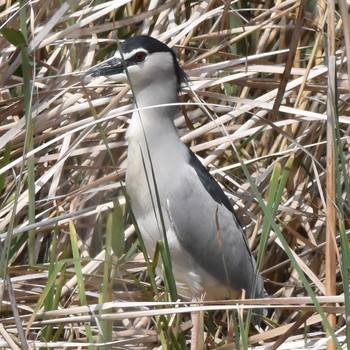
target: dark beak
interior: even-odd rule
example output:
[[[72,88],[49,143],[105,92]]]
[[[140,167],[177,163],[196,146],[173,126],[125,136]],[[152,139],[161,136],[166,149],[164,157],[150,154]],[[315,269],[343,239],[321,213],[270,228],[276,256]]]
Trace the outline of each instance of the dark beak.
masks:
[[[116,74],[122,73],[124,70],[124,64],[123,64],[121,59],[119,58],[111,58],[95,66],[90,69],[83,75],[81,79],[83,82],[87,82],[91,81],[92,78],[95,78],[101,76],[110,76]]]

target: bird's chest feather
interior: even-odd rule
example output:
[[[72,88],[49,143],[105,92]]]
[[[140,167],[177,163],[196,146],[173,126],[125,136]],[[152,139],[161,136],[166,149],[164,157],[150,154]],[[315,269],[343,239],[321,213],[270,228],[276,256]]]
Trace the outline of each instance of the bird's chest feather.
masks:
[[[129,195],[138,200],[143,200],[144,196],[149,195],[154,190],[155,184],[163,194],[165,185],[164,177],[165,175],[169,181],[169,176],[178,166],[169,154],[168,158],[163,150],[158,150],[157,155],[153,156],[154,153],[151,148],[142,147],[139,142],[130,142],[129,144],[127,162],[127,169],[126,178],[127,188]]]
[[[143,234],[151,240],[156,240],[160,239],[162,234],[160,226],[161,217],[163,218],[168,229],[169,223],[167,208],[167,201],[172,192],[180,189],[182,180],[187,166],[186,159],[188,151],[185,145],[177,139],[175,146],[171,137],[165,139],[158,137],[157,139],[153,138],[147,145],[142,140],[129,138],[128,158],[127,162],[126,183],[126,188],[132,204],[133,211],[139,225],[141,225],[143,230]]]
[[[129,142],[126,181],[126,188],[132,204],[132,209],[145,244],[149,256],[153,258],[157,242],[163,239],[165,232],[170,240],[169,245],[173,256],[181,250],[175,234],[169,234],[170,226],[169,213],[167,209],[167,199],[169,196],[169,187],[166,183],[176,184],[180,176],[178,160],[165,153],[164,149],[158,149],[155,157],[150,158],[147,151],[137,143]],[[164,222],[165,227],[161,224]]]
[[[188,175],[188,164],[184,159],[180,159],[173,154],[158,149],[156,152],[158,158],[149,160],[148,155],[142,154],[142,148],[130,141],[129,145],[126,184],[127,192],[130,197],[133,211],[145,244],[148,254],[152,259],[154,255],[157,241],[162,240],[165,233],[167,236],[172,262],[173,271],[177,284],[178,292],[183,296],[190,298],[194,295],[200,296],[203,292],[205,283],[216,287],[208,289],[216,289],[218,286],[218,281],[212,278],[196,264],[192,257],[184,249],[172,222],[172,207],[185,204],[183,203],[174,203],[174,192],[178,192],[182,191],[181,184],[187,183],[186,174]],[[185,198],[181,194],[178,198]],[[164,222],[165,227],[162,226],[161,221]],[[187,194],[192,195],[188,189]],[[184,213],[185,218],[188,213]],[[185,275],[183,271],[187,271]],[[157,188],[157,195],[155,188]],[[159,267],[161,267],[161,261]]]

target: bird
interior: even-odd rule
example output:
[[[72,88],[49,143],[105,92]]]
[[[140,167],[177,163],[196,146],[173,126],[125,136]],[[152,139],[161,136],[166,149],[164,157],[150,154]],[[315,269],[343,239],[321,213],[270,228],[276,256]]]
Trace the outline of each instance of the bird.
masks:
[[[180,66],[175,52],[164,43],[151,36],[145,35],[136,35],[123,41],[113,57],[89,69],[84,75],[85,82],[97,77],[103,76],[114,82],[130,84],[133,96],[135,107],[126,136],[128,143],[126,178],[126,191],[131,201],[132,210],[150,258],[155,254],[157,243],[166,237],[171,259],[173,273],[178,293],[185,299],[217,300],[237,298],[244,289],[247,298],[262,298],[265,294],[262,277],[259,273],[245,234],[232,204],[218,183],[187,145],[181,141],[174,119],[180,115],[178,100],[182,87],[188,83],[188,76]],[[160,261],[158,271],[162,268]]]

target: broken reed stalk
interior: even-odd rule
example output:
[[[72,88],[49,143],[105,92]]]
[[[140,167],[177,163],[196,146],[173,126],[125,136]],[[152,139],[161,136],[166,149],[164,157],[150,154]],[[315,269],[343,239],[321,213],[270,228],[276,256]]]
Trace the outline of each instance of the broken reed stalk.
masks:
[[[328,74],[327,97],[327,158],[326,181],[326,223],[326,255],[325,260],[326,268],[325,272],[326,284],[326,295],[336,295],[336,243],[335,239],[336,233],[336,211],[335,202],[336,198],[335,159],[335,122],[336,118],[335,77],[335,35],[334,31],[335,25],[335,9],[333,0],[329,0],[327,9],[328,35]],[[330,338],[327,343],[327,350],[335,350],[336,346],[328,329],[326,332]],[[329,313],[328,317],[329,322],[334,331],[336,325],[336,317],[334,313]]]

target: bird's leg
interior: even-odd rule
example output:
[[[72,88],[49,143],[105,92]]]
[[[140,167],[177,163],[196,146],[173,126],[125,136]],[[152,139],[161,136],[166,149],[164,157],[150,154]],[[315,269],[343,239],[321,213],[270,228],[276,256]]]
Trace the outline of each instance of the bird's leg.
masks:
[[[191,350],[203,350],[204,348],[204,335],[203,337],[204,329],[204,312],[202,311],[193,311],[195,312],[191,312],[191,319],[192,323],[191,334]],[[197,299],[192,300],[198,302],[198,299]],[[197,307],[200,304],[196,303]]]

